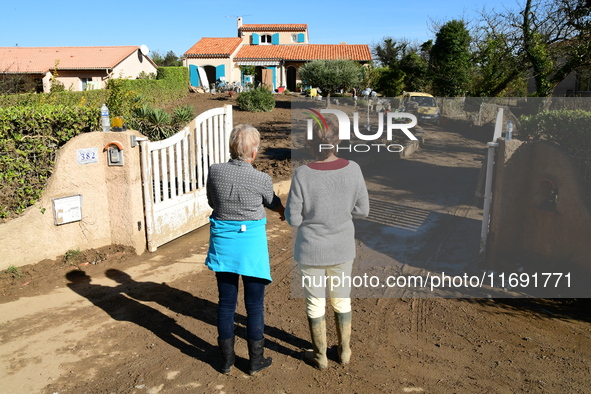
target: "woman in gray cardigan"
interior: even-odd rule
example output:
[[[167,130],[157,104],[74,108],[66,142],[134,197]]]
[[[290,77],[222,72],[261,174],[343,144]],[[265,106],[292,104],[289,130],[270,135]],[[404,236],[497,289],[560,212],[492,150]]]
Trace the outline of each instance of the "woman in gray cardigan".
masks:
[[[313,138],[307,143],[317,161],[299,167],[293,172],[292,182],[286,205],[285,216],[289,224],[298,228],[294,249],[294,256],[302,275],[302,284],[306,298],[306,310],[312,341],[313,349],[305,352],[305,360],[320,370],[326,368],[328,363],[326,352],[327,348],[325,315],[326,303],[326,286],[328,288],[337,326],[339,356],[341,364],[348,364],[351,354],[350,346],[351,322],[350,284],[341,279],[351,277],[352,266],[356,253],[353,218],[367,217],[369,213],[369,202],[367,188],[360,168],[357,163],[336,157],[334,148],[326,150],[326,146],[338,146],[338,129],[332,121],[313,125]]]

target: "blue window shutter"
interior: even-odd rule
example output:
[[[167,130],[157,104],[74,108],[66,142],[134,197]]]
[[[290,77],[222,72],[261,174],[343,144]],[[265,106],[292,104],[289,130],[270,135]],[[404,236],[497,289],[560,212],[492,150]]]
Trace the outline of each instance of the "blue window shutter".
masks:
[[[259,45],[260,37],[259,39],[259,34],[255,33],[253,33],[252,36],[252,44],[255,45]]]
[[[273,90],[277,89],[276,83],[277,73],[277,69],[275,66],[271,66],[266,68],[273,70],[272,71]]]
[[[279,33],[276,33],[272,35],[272,44],[274,45],[278,45],[279,43]]]
[[[297,37],[297,42],[300,42],[301,43],[305,42],[305,34],[303,33],[299,33]]]
[[[216,80],[220,79],[220,77],[225,77],[225,65],[218,65],[220,66],[216,66]]]
[[[195,65],[191,65],[189,66],[190,74],[190,82],[191,86],[198,87],[200,86],[199,79],[198,67]]]

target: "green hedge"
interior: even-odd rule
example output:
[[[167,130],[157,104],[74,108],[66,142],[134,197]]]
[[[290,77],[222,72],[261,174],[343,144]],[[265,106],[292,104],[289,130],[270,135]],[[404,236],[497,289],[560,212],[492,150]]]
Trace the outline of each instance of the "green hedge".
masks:
[[[521,128],[519,132],[520,139],[541,139],[556,143],[565,149],[570,152],[577,152],[584,151],[591,152],[591,112],[580,110],[554,110],[550,111],[545,111],[535,115],[521,117]]]
[[[70,139],[85,131],[100,130],[100,108],[103,103],[107,103],[113,116],[123,116],[126,122],[132,123],[134,113],[146,103],[151,103],[161,106],[183,97],[188,93],[189,74],[187,67],[160,67],[156,80],[144,79],[133,80],[116,78],[108,80],[107,89],[78,92],[65,91],[46,94],[17,94],[0,96],[0,218],[11,217],[22,212],[29,206],[33,205],[40,196],[53,169],[53,163],[57,150]]]
[[[124,81],[129,90],[133,91],[141,97],[146,103],[159,105],[177,100],[184,97],[187,93],[189,85],[189,69],[186,67],[158,67],[158,72],[155,79],[128,79]]]
[[[177,100],[185,96],[188,91],[189,79],[189,73],[187,67],[158,67],[157,72],[157,79],[119,79],[115,78],[108,81],[120,81],[125,91],[137,96],[141,100],[152,104],[161,105]],[[0,107],[7,107],[23,105],[42,105],[46,104],[76,106],[99,107],[108,100],[109,89],[101,89],[80,92],[64,91],[44,94],[30,93],[22,94],[0,95]]]
[[[79,106],[51,105],[44,104],[36,106],[18,106],[6,108],[0,108],[0,218],[5,218],[22,212],[29,206],[35,203],[40,196],[53,169],[54,160],[57,150],[69,140],[82,132],[99,129],[100,109]]]
[[[184,67],[159,67],[157,70],[157,80],[162,80],[166,81],[167,88],[173,90],[182,90],[186,93],[189,82],[189,73],[188,68]]]
[[[106,100],[109,91],[101,89],[102,90],[94,90],[78,92],[64,91],[44,94],[42,93],[30,93],[20,94],[0,95],[0,107],[23,106],[33,106],[49,104],[56,105],[75,106],[100,107]]]
[[[258,87],[254,89],[240,93],[237,99],[237,103],[240,109],[244,111],[255,112],[267,112],[273,110],[276,104],[273,93],[266,88],[262,87]]]

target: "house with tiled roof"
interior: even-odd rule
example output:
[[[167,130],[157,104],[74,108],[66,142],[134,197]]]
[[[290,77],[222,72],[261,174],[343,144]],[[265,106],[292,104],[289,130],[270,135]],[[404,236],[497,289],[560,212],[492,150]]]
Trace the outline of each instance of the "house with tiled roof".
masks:
[[[322,59],[351,59],[363,64],[371,61],[371,53],[368,45],[326,44],[309,44],[308,24],[242,24],[242,18],[237,18],[238,36],[229,38],[203,38],[190,48],[184,55],[184,63],[190,70],[191,82],[192,86],[208,88],[217,81],[245,83],[244,76],[240,66],[248,66],[256,70],[254,83],[261,83],[275,90],[281,87],[294,91],[298,82],[297,69],[307,62]]]
[[[146,49],[138,46],[95,46],[91,47],[0,47],[0,74],[24,76],[28,80],[30,85],[35,86],[38,92],[50,92],[52,75],[56,74],[56,80],[62,83],[65,89],[75,91],[104,88],[107,80],[112,77],[137,78],[142,72],[147,74],[156,73],[157,66],[147,55]]]

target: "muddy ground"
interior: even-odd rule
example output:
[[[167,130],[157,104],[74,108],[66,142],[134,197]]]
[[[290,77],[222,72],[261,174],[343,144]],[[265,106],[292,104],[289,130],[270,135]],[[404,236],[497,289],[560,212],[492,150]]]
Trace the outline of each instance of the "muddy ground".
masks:
[[[303,300],[293,294],[293,266],[290,228],[269,211],[268,232],[273,281],[266,293],[266,355],[274,358],[272,367],[252,377],[248,375],[244,305],[237,310],[237,363],[229,375],[219,374],[215,324],[217,291],[213,273],[203,266],[208,240],[208,228],[202,228],[140,257],[119,246],[70,254],[57,260],[35,263],[0,278],[0,393],[302,393],[331,392],[362,393],[515,393],[591,392],[591,320],[589,310],[572,300],[469,298],[417,298],[410,294],[387,293],[353,300],[352,364],[344,367],[336,363],[334,348],[330,351],[329,369],[318,371],[302,362],[302,349],[310,346]],[[358,273],[388,268],[397,273],[423,269],[438,270],[478,269],[478,238],[482,211],[473,200],[488,131],[463,129],[451,123],[440,127],[425,126],[425,146],[410,157],[364,167],[373,212],[367,220],[358,221]],[[253,114],[234,111],[234,123],[251,123],[261,130],[265,142],[257,166],[279,181],[289,179],[289,107],[285,96],[279,96],[278,108],[269,113]],[[201,111],[230,102],[226,97],[194,94],[186,99]],[[328,314],[329,346],[337,345],[333,316]]]

